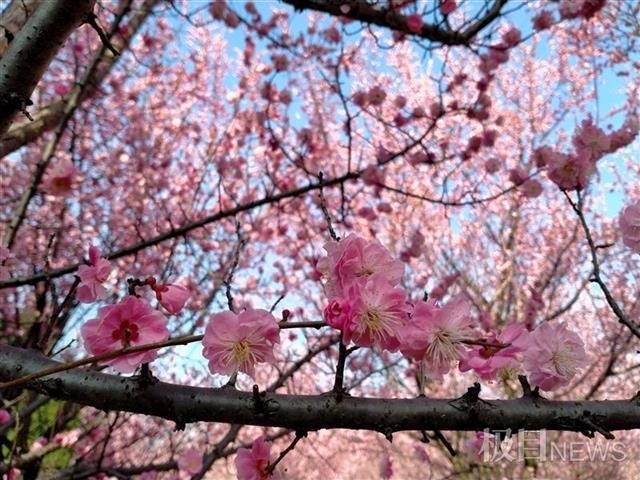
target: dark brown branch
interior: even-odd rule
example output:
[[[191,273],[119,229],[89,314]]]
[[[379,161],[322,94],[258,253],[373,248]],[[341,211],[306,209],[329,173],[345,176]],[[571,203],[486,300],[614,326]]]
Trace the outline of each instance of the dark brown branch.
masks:
[[[74,370],[64,372],[31,382],[27,387],[55,398],[71,401],[105,410],[124,411],[146,414],[171,420],[180,424],[202,421],[282,427],[298,431],[312,431],[325,428],[341,428],[391,432],[411,430],[472,431],[509,429],[578,431],[587,434],[636,429],[640,428],[640,402],[637,397],[627,400],[588,401],[550,401],[525,397],[513,400],[486,400],[476,397],[480,387],[475,386],[461,399],[388,399],[344,397],[339,401],[333,396],[322,395],[300,396],[260,392],[260,402],[264,408],[256,411],[253,393],[222,388],[216,389],[174,385],[161,382],[143,386],[136,379],[104,374],[86,370]],[[37,352],[8,346],[0,346],[0,380],[7,381],[52,367],[58,364]]]
[[[377,7],[372,3],[359,0],[344,1],[340,2],[329,0],[282,0],[298,10],[314,10],[338,17],[345,17],[365,23],[387,28],[445,45],[468,45],[477,34],[495,20],[508,0],[496,0],[484,15],[462,32],[446,29],[440,26],[429,24],[424,24],[419,34],[414,33],[407,27],[406,16],[394,11]]]
[[[5,134],[0,136],[0,159],[40,137],[43,133],[52,129],[59,123],[64,114],[67,101],[70,95],[66,96],[44,107],[35,113],[33,122],[28,121],[16,124]],[[115,55],[108,49],[100,49],[91,63],[101,66],[88,72],[90,74],[81,80],[82,89],[79,102],[83,102],[93,96],[97,90],[97,86],[101,84],[116,64],[120,57]],[[127,31],[116,38],[109,39],[115,48],[123,52],[129,47],[129,43],[152,12],[154,8],[161,0],[145,0],[145,2],[136,9],[134,14],[127,18]],[[120,16],[113,22],[118,25],[121,20]]]
[[[70,34],[91,15],[96,0],[49,0],[42,3],[11,42],[0,62],[0,135],[4,134],[8,129],[16,112],[20,111],[27,104],[32,93],[49,64]]]

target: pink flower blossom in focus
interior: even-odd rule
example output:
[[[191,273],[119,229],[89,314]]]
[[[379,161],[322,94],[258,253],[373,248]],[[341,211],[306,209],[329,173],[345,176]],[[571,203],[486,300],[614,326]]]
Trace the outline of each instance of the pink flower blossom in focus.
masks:
[[[503,332],[498,335],[493,334],[487,339],[487,343],[509,345],[503,348],[497,347],[475,346],[468,352],[465,358],[461,359],[459,367],[462,372],[473,370],[481,378],[487,380],[495,379],[498,372],[503,369],[508,368],[518,368],[520,363],[516,355],[521,352],[522,348],[513,344],[517,339],[529,332],[522,325],[510,324]]]
[[[6,424],[11,421],[11,414],[5,409],[0,409],[0,425],[2,425]]]
[[[628,205],[621,211],[619,218],[619,224],[624,244],[635,252],[640,254],[640,200],[638,202]]]
[[[157,299],[164,308],[171,314],[178,314],[183,308],[190,295],[189,290],[183,286],[172,284],[153,284],[152,288],[156,295]]]
[[[278,480],[281,478],[279,473],[275,471],[271,473],[267,472],[270,460],[270,445],[261,437],[254,441],[251,449],[239,448],[237,452],[235,462],[238,480]]]
[[[418,301],[415,305],[413,314],[402,334],[400,350],[405,357],[424,362],[425,371],[429,376],[438,377],[448,372],[453,362],[460,360],[465,354],[465,347],[461,341],[472,338],[473,334],[469,303],[461,296],[457,296],[440,309],[434,301]]]
[[[200,472],[202,468],[203,464],[203,457],[201,452],[197,449],[192,447],[185,450],[181,453],[177,460],[178,467],[181,471],[186,473],[190,475],[194,475]]]
[[[107,291],[102,284],[107,280],[111,270],[110,262],[101,256],[101,251],[95,246],[89,247],[89,265],[81,265],[78,270],[77,274],[80,279],[80,283],[77,289],[77,299],[83,303],[91,303],[99,299],[104,299],[107,295]]]
[[[243,312],[238,315],[232,312],[224,312],[212,315],[206,328],[203,341],[203,354],[209,361],[210,372],[228,375],[239,371],[254,376],[254,367],[256,363],[275,362],[273,351],[275,344],[279,343],[279,324],[272,314],[265,310],[256,309]]]
[[[72,189],[73,182],[77,173],[77,169],[73,164],[70,159],[65,158],[54,164],[47,173],[46,177],[43,183],[43,188],[46,193],[58,196],[63,196],[69,194]]]
[[[127,296],[119,304],[103,307],[98,310],[98,318],[90,320],[81,327],[81,334],[87,351],[92,355],[99,355],[115,351],[125,347],[159,342],[168,339],[167,320],[162,313],[154,309],[146,302],[133,296]],[[157,357],[157,350],[151,350],[124,355],[102,362],[124,373],[131,373],[140,365],[151,361]]]
[[[363,277],[367,277],[379,272],[392,285],[399,283],[403,275],[404,265],[399,261],[394,259],[386,249],[379,243],[375,241],[369,242],[358,236],[352,234],[338,242],[329,242],[324,247],[327,252],[327,257],[321,258],[317,264],[317,269],[328,279],[324,289],[330,298],[342,296],[354,282]]]
[[[345,323],[349,319],[351,306],[348,300],[349,299],[336,297],[332,299],[324,310],[324,318],[328,325],[339,330],[343,330]]]
[[[348,305],[342,309],[347,312],[344,317],[342,325],[343,339],[345,345],[351,342],[358,346],[364,347],[377,346],[390,351],[396,351],[400,345],[399,334],[406,324],[410,310],[404,289],[393,287],[381,274],[376,274],[353,285],[352,284],[343,301]]]
[[[543,390],[549,391],[568,384],[573,377],[579,370],[587,365],[588,359],[582,340],[575,332],[569,331],[564,323],[553,323],[545,322],[530,334],[520,337],[514,342],[515,346],[523,349],[523,362],[525,369],[529,372],[531,384]]]

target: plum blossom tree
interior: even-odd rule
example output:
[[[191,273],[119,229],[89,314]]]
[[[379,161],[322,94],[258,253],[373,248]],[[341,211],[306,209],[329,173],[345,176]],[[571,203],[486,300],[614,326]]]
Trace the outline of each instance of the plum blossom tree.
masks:
[[[640,221],[638,89],[640,6],[621,0],[569,0],[538,2],[447,0],[212,2],[141,0],[11,0],[2,4],[0,31],[0,473],[5,479],[160,478],[424,478],[426,470],[432,478],[636,478],[640,467],[634,448],[640,426],[638,383]]]

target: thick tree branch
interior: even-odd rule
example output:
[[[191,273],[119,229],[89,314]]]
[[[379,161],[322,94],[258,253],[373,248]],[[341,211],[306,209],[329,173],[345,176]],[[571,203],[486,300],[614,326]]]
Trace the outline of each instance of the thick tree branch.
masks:
[[[30,96],[49,64],[70,34],[91,15],[96,0],[49,0],[41,4],[12,41],[0,62],[0,136],[8,130],[15,113],[23,109],[28,103]]]
[[[2,56],[17,33],[24,25],[29,17],[36,9],[41,0],[13,0],[5,10],[0,15],[0,58]]]
[[[34,120],[17,123],[5,134],[0,137],[0,159],[16,150],[40,137],[43,133],[52,129],[59,123],[64,114],[66,105],[71,94],[44,107],[33,115]],[[120,56],[116,56],[108,49],[100,49],[92,63],[100,66],[100,68],[92,69],[87,77],[80,81],[84,87],[80,94],[79,102],[81,103],[95,94],[97,86],[101,84],[116,64]],[[130,42],[150,15],[160,0],[146,0],[127,21],[127,28],[126,33],[120,35],[116,38],[110,38],[111,42],[120,52],[124,52],[129,46]]]
[[[467,45],[484,28],[499,16],[501,10],[508,0],[496,0],[485,14],[462,32],[447,29],[431,24],[424,24],[420,33],[416,34],[409,29],[406,20],[406,16],[392,10],[380,8],[371,3],[360,0],[355,0],[339,2],[330,0],[283,0],[284,2],[299,10],[309,9],[318,11],[339,17],[344,17],[390,29],[419,37],[445,45]]]
[[[267,393],[260,393],[258,402],[254,393],[225,388],[216,389],[173,385],[161,382],[151,384],[139,382],[137,378],[127,378],[85,370],[73,370],[64,372],[31,382],[27,387],[53,397],[95,407],[99,409],[125,411],[162,417],[181,424],[198,421],[205,421],[282,427],[298,431],[308,431],[329,428],[363,429],[387,433],[408,430],[438,430],[477,431],[485,429],[500,430],[512,429],[576,431],[591,436],[596,432],[603,432],[610,437],[610,431],[640,429],[640,400],[637,396],[628,400],[590,401],[549,401],[526,393],[522,398],[514,400],[485,400],[478,398],[479,385],[472,388],[463,397],[456,399],[382,399],[347,397],[338,401],[334,395],[301,396]],[[38,352],[2,345],[0,349],[0,380],[7,381],[58,365]]]

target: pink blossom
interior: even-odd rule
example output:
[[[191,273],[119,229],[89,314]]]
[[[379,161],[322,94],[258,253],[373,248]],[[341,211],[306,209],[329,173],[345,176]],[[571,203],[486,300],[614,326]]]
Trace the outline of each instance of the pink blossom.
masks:
[[[634,113],[630,113],[626,118],[621,128],[613,132],[610,136],[610,145],[609,152],[614,152],[632,143],[637,136],[640,130],[640,121]]]
[[[5,409],[0,409],[0,425],[8,424],[11,420],[11,414]]]
[[[209,361],[210,372],[228,375],[239,371],[254,376],[254,367],[256,363],[275,362],[273,350],[275,344],[279,343],[279,328],[277,320],[268,311],[259,309],[245,311],[237,315],[232,312],[224,312],[212,315],[206,328],[203,341],[203,354]]]
[[[407,100],[405,96],[399,95],[395,97],[394,101],[394,105],[399,109],[401,109],[405,107],[407,103]]]
[[[453,362],[460,360],[465,354],[465,349],[462,341],[471,338],[473,334],[469,303],[461,296],[457,296],[440,309],[434,301],[418,301],[415,305],[413,313],[406,328],[403,329],[400,350],[404,356],[423,362],[427,374],[434,377],[441,376],[449,371]]]
[[[535,198],[539,196],[543,191],[542,184],[538,180],[534,179],[528,179],[520,186],[520,190],[523,195],[529,198]]]
[[[476,346],[472,348],[467,354],[465,358],[461,359],[459,367],[462,372],[473,370],[483,379],[488,380],[495,379],[498,372],[503,369],[510,368],[518,368],[520,363],[516,355],[521,352],[522,348],[513,344],[517,339],[529,332],[521,325],[511,324],[503,332],[498,335],[493,334],[487,339],[487,343],[496,344],[509,345],[503,348],[498,347]]]
[[[177,464],[180,471],[184,472],[190,475],[195,475],[201,471],[203,464],[203,458],[202,453],[197,449],[192,447],[183,451],[180,455],[177,460]]]
[[[384,183],[385,178],[384,174],[384,170],[375,165],[368,165],[362,172],[361,176],[365,184],[373,186]]]
[[[188,289],[181,285],[169,284],[154,284],[152,287],[160,304],[171,314],[178,314],[183,308],[186,302],[190,297],[190,293]]]
[[[624,244],[635,252],[640,254],[640,201],[627,205],[621,212],[619,218],[619,224]]]
[[[406,25],[409,30],[410,31],[415,34],[419,34],[422,32],[422,28],[424,24],[422,18],[419,14],[411,14],[406,19]]]
[[[499,159],[495,157],[492,157],[485,162],[485,170],[488,174],[492,174],[495,173],[500,170],[501,166],[501,163]]]
[[[378,106],[382,105],[386,97],[386,92],[382,87],[378,86],[373,86],[368,92],[368,100],[371,105]]]
[[[509,180],[517,186],[521,185],[527,180],[528,176],[528,172],[522,167],[519,166],[509,170]]]
[[[339,30],[335,27],[331,27],[324,31],[324,36],[327,41],[331,43],[339,43],[341,39],[341,35]]]
[[[46,177],[43,183],[43,188],[46,193],[58,196],[63,196],[69,194],[72,189],[73,182],[78,171],[69,158],[64,158],[53,165],[47,173]]]
[[[111,267],[109,261],[101,257],[101,250],[92,245],[89,249],[89,265],[81,265],[78,269],[77,275],[80,279],[80,283],[77,289],[77,297],[80,302],[85,303],[91,303],[97,300],[106,298],[107,294],[106,288],[102,285],[108,278],[111,271]]]
[[[567,329],[565,323],[553,323],[545,322],[529,334],[521,337],[513,343],[516,346],[523,349],[523,362],[525,369],[529,372],[531,384],[543,390],[549,391],[568,384],[575,374],[582,368],[586,366],[588,359],[582,340],[577,334]]]
[[[547,146],[542,146],[537,148],[533,151],[532,156],[534,160],[537,167],[541,168],[545,166],[549,163],[554,163],[554,158],[557,154],[551,147]]]
[[[441,0],[440,6],[440,10],[443,15],[448,15],[453,12],[456,8],[456,0]]]
[[[348,299],[336,297],[332,299],[324,310],[324,318],[328,325],[339,330],[343,330],[345,323],[350,318],[350,311],[351,307]]]
[[[379,273],[351,285],[345,297],[341,301],[339,314],[334,321],[336,325],[342,323],[343,340],[346,345],[352,342],[357,346],[368,347],[375,345],[394,352],[400,345],[399,334],[407,322],[410,308],[407,302],[406,294],[403,289],[394,287]]]
[[[369,100],[366,92],[362,91],[356,91],[353,95],[352,97],[352,101],[358,106],[362,108],[362,107],[366,106]]]
[[[597,161],[600,158],[609,150],[610,146],[609,136],[604,131],[594,124],[592,118],[590,117],[581,123],[581,125],[574,135],[572,140],[576,150],[577,155],[593,162]]]
[[[45,447],[49,442],[47,438],[45,437],[39,436],[41,437],[36,438],[30,446],[29,448],[29,452],[35,452]]]
[[[76,444],[80,438],[81,432],[78,428],[63,432],[60,432],[55,435],[53,439],[54,443],[63,447],[68,448]]]
[[[586,0],[561,0],[559,7],[559,11],[560,15],[563,19],[571,19],[576,18],[580,15],[580,11],[582,7],[582,3]]]
[[[539,13],[533,17],[533,26],[534,30],[538,31],[542,31],[550,28],[554,23],[554,19],[553,15],[550,11],[544,10]]]
[[[502,36],[502,40],[507,47],[513,47],[517,45],[521,40],[521,33],[519,29],[515,27],[511,27],[510,29],[505,32]]]
[[[548,158],[548,168],[547,172],[549,179],[555,183],[563,190],[581,190],[586,186],[589,178],[595,171],[595,166],[588,158],[558,153]]]
[[[278,480],[281,478],[279,472],[275,471],[269,474],[268,469],[270,461],[270,446],[262,436],[254,441],[251,449],[239,448],[236,455],[235,463],[237,471],[237,476],[238,480]]]
[[[328,279],[324,289],[330,298],[342,296],[352,284],[362,277],[367,277],[380,272],[384,279],[393,285],[398,284],[402,277],[404,268],[402,262],[393,259],[388,251],[379,243],[375,241],[367,241],[354,234],[352,234],[338,242],[328,242],[324,247],[327,252],[327,256],[320,259],[317,264],[317,269]]]
[[[278,54],[271,57],[274,64],[275,70],[278,72],[286,71],[288,69],[289,63],[289,62],[286,56],[281,54]]]
[[[133,296],[127,296],[119,304],[103,307],[98,310],[98,318],[90,320],[81,327],[81,334],[87,351],[92,355],[100,355],[115,351],[125,347],[141,345],[159,342],[168,339],[167,320],[163,314],[153,308],[146,302]],[[102,362],[124,373],[132,373],[140,364],[150,362],[157,357],[157,350],[152,350],[124,355]]]

